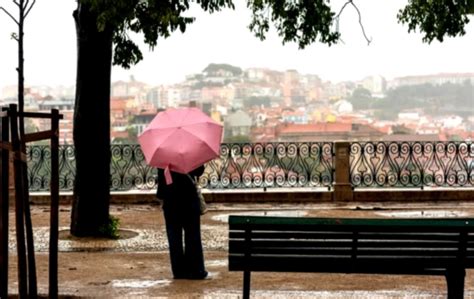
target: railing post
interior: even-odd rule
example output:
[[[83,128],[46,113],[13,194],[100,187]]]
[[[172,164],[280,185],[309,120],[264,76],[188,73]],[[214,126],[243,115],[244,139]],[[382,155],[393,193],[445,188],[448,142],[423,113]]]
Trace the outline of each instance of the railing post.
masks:
[[[335,142],[335,180],[334,184],[333,201],[353,201],[353,193],[352,186],[350,180],[350,142]]]
[[[21,158],[22,158],[21,151],[21,141],[18,132],[18,118],[23,116],[18,116],[17,106],[13,104],[10,104],[9,114],[10,116],[10,124],[12,149],[14,161],[13,164],[15,191],[15,224],[16,230],[17,252],[18,297],[20,298],[28,298],[28,268],[25,235],[25,218],[24,207],[25,202],[24,195],[25,195],[23,181],[23,170]]]
[[[10,151],[6,145],[10,145],[9,140],[9,119],[7,114],[8,110],[4,106],[1,111],[2,115],[1,114],[0,142],[2,142],[2,147],[0,147],[0,168],[1,172],[0,179],[0,298],[8,298],[8,269],[9,254],[8,250],[9,230],[9,193],[10,161],[9,157]]]
[[[60,119],[59,110],[55,109],[51,109],[51,130],[53,134],[50,139],[51,153],[51,168],[50,191],[50,196],[51,200],[50,207],[50,236],[49,259],[49,298],[53,299],[58,297],[58,240],[59,218],[59,121]]]

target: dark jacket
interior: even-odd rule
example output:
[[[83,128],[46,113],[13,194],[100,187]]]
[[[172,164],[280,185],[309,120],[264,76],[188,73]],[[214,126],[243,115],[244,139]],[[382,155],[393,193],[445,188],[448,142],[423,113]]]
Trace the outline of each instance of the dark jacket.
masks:
[[[163,207],[165,208],[182,207],[191,205],[194,206],[199,204],[197,192],[194,183],[187,174],[183,174],[171,171],[172,180],[172,184],[167,185],[166,182],[163,169],[158,168],[158,180],[157,197],[163,201]],[[188,173],[192,178],[201,176],[205,170],[203,165]]]

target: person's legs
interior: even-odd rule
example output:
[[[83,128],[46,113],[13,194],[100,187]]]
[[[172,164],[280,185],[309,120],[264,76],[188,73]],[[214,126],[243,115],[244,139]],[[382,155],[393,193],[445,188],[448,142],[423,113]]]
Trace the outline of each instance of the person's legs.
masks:
[[[182,234],[183,228],[181,218],[176,212],[168,209],[163,209],[165,219],[167,236],[168,240],[170,257],[171,267],[174,278],[185,278],[189,275],[186,270],[186,263],[184,253]]]
[[[191,279],[202,279],[206,277],[207,273],[205,269],[203,251],[201,236],[200,225],[200,213],[191,213],[193,214],[188,216],[184,222],[185,240],[185,258],[188,271]]]

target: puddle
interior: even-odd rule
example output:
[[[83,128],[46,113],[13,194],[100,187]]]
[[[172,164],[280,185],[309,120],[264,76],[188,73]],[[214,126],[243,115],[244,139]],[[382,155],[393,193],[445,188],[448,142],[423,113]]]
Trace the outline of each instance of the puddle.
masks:
[[[367,291],[330,291],[332,292],[324,291],[285,291],[281,290],[277,291],[267,290],[252,290],[250,295],[259,298],[277,299],[298,298],[319,298],[324,299],[331,298],[338,299],[342,298],[361,299],[387,299],[391,298],[404,299],[410,299],[415,298],[419,299],[424,298],[430,299],[441,298],[445,298],[446,295],[431,292],[415,291],[402,290],[402,291],[383,290]],[[231,292],[224,290],[218,290],[209,295],[202,297],[205,298],[241,298],[242,293]]]
[[[219,214],[212,217],[213,220],[227,223],[229,215],[235,215],[256,216],[276,216],[295,217],[299,217],[308,215],[307,211],[302,211],[290,210],[288,211],[256,211],[240,212],[236,212],[223,214]]]
[[[208,260],[210,261],[206,261],[206,266],[215,267],[222,266],[226,266],[228,265],[228,261],[226,260]]]
[[[162,286],[166,286],[170,284],[171,282],[172,281],[166,279],[162,280],[136,280],[131,279],[127,280],[112,280],[111,283],[112,287],[121,288],[148,288],[153,287],[158,285]]]
[[[464,212],[458,211],[454,211],[432,210],[426,210],[424,211],[386,211],[376,212],[375,214],[382,216],[389,217],[413,218],[447,218],[466,217],[469,215]]]
[[[208,277],[205,279],[214,279],[219,278],[220,275],[219,272],[208,272]]]

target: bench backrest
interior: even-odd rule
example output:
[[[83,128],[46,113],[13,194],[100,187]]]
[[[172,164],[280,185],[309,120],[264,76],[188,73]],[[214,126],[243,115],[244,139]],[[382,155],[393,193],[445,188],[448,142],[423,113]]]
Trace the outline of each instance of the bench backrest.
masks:
[[[474,267],[474,219],[364,219],[330,218],[275,217],[259,216],[229,216],[229,270],[316,272],[368,273],[431,274],[454,267],[470,268]]]

